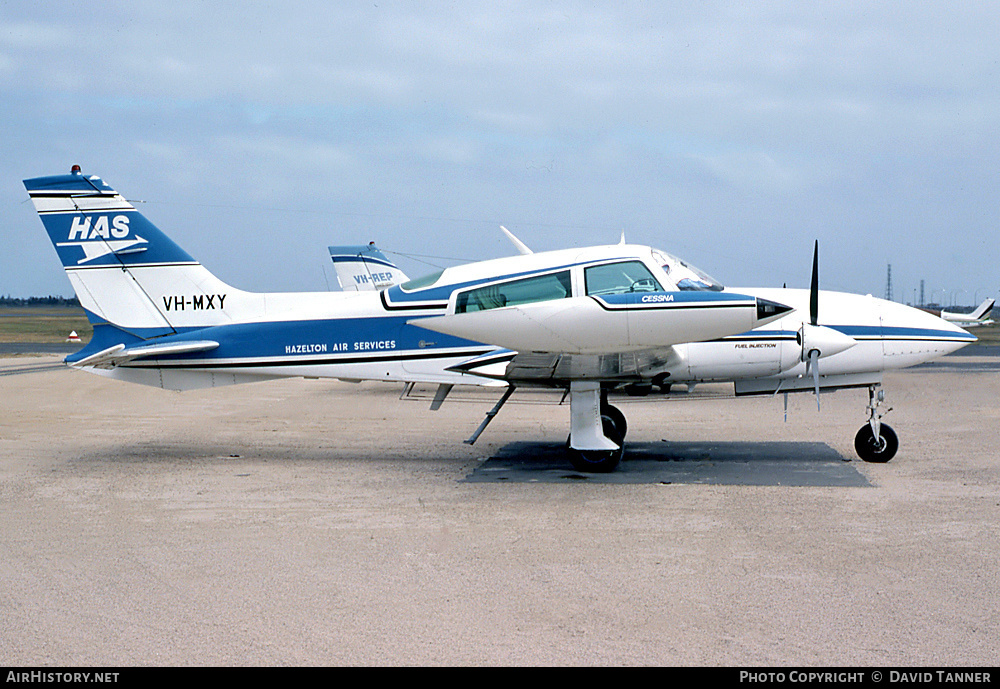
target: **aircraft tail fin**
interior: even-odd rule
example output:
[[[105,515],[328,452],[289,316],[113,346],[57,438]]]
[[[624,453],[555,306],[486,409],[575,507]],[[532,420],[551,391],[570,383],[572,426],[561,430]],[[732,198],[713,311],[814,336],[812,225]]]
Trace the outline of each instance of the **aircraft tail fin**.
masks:
[[[262,309],[260,296],[236,290],[219,280],[135,209],[131,203],[98,177],[83,175],[75,165],[71,173],[24,180],[24,184],[84,310],[105,347],[179,333],[203,327],[226,324],[257,315]]]
[[[367,245],[347,246],[332,246],[328,247],[336,272],[338,281],[343,291],[375,291],[408,281],[408,277],[377,248],[373,241]]]
[[[988,316],[992,310],[995,303],[995,299],[986,299],[977,309],[970,314],[973,319],[977,320],[981,320]]]

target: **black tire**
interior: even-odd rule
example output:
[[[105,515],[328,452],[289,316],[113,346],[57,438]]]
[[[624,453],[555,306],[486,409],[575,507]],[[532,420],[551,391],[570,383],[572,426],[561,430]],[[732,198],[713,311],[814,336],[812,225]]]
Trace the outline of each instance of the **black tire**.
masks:
[[[577,450],[570,448],[568,453],[571,464],[578,471],[585,473],[607,473],[615,470],[620,463],[623,455],[623,447],[618,449],[609,451],[603,450]]]
[[[858,432],[855,438],[855,448],[860,458],[865,462],[882,463],[890,461],[895,455],[898,449],[898,439],[892,428],[885,424],[880,424],[880,438],[876,440],[872,431],[870,424],[865,424]]]
[[[601,406],[601,415],[604,435],[620,446],[622,446],[627,433],[627,422],[625,416],[618,408],[608,404]]]

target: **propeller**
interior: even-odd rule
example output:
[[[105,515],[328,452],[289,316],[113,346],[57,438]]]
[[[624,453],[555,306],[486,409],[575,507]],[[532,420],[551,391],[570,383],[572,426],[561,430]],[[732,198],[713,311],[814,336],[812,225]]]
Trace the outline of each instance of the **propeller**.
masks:
[[[818,285],[819,281],[818,262],[818,240],[815,240],[810,289],[810,325],[818,327],[819,290]],[[820,350],[814,348],[808,351],[808,360],[806,364],[807,376],[811,368],[813,373],[816,399],[818,412],[820,408],[820,396],[819,367],[818,363]]]
[[[814,246],[809,302],[809,323],[804,322],[799,332],[799,340],[802,346],[801,358],[806,364],[806,375],[812,375],[818,410],[820,410],[820,382],[819,359],[839,353],[856,345],[857,341],[837,330],[819,324],[819,290],[818,239]]]
[[[818,265],[818,240],[815,240],[810,289],[810,323],[814,326],[818,325],[818,303],[819,293],[818,284],[819,280]]]

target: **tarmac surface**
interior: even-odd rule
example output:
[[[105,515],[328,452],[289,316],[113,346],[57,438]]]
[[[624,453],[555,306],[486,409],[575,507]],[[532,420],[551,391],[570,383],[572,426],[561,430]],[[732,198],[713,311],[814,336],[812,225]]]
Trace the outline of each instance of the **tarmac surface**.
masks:
[[[498,390],[456,388],[439,412],[430,412],[431,387],[400,400],[401,386],[298,379],[177,393],[111,381],[58,366],[59,356],[0,358],[0,665],[616,665],[995,666],[1000,653],[1000,474],[996,360],[977,356],[886,375],[887,421],[900,437],[900,454],[887,465],[862,464],[853,453],[853,436],[865,420],[866,390],[824,393],[820,413],[811,394],[792,395],[786,424],[780,397],[731,398],[731,386],[700,386],[690,394],[614,399],[629,420],[628,450],[620,472],[608,476],[580,475],[561,459],[570,416],[558,393],[518,390],[474,447],[463,444],[499,396]]]

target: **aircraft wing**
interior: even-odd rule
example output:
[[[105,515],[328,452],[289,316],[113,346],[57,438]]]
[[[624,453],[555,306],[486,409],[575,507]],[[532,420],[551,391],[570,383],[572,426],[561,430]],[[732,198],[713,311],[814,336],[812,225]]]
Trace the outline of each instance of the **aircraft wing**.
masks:
[[[677,355],[672,347],[598,355],[531,352],[520,353],[507,350],[502,350],[468,360],[447,370],[525,385],[561,385],[573,380],[632,381],[651,377],[674,362]]]

